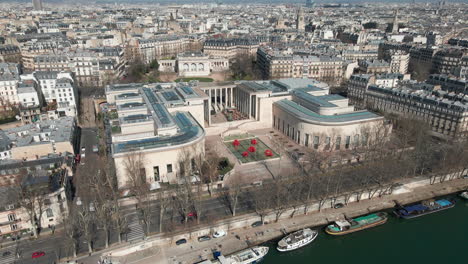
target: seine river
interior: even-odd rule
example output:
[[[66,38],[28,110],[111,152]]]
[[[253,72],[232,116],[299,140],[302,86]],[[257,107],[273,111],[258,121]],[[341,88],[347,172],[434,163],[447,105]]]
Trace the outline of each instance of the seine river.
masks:
[[[271,241],[269,253],[262,263],[271,264],[310,264],[361,264],[374,263],[378,264],[387,263],[391,264],[400,263],[428,264],[437,263],[445,264],[458,263],[468,263],[468,202],[458,198],[455,208],[409,220],[398,219],[392,215],[387,223],[381,226],[340,237],[335,237],[325,234],[322,229],[316,240],[311,244],[303,248],[287,253],[280,253],[275,249],[276,243]]]

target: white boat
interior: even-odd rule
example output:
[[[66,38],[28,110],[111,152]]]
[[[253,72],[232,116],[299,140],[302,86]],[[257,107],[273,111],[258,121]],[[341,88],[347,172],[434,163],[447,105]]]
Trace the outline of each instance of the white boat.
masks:
[[[461,193],[460,196],[461,197],[467,200],[468,200],[468,191],[465,191]]]
[[[269,248],[267,247],[261,246],[257,246],[255,247],[249,248],[233,254],[226,256],[227,257],[220,255],[217,260],[211,263],[222,264],[252,264],[259,263],[268,252]]]
[[[314,241],[318,234],[318,231],[314,230],[309,229],[311,228],[304,228],[306,229],[299,230],[288,235],[279,241],[278,244],[277,250],[281,252],[291,251],[300,248],[309,244],[313,241]]]

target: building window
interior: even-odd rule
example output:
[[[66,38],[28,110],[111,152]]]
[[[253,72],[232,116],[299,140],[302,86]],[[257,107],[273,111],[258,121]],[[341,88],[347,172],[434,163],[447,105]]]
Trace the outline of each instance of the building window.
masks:
[[[153,166],[154,174],[154,181],[160,181],[160,179],[159,166],[155,166],[154,168]]]
[[[368,139],[367,134],[366,136],[365,134],[361,136],[362,147],[363,146],[367,146],[368,142]]]
[[[325,150],[329,150],[330,148],[331,138],[330,137],[326,137],[325,144]]]
[[[354,137],[354,143],[355,147],[358,147],[359,145],[359,134],[356,134]]]
[[[172,164],[167,164],[167,173],[172,173],[173,171]]]
[[[54,216],[53,212],[51,208],[49,208],[46,210],[46,214],[48,218],[50,218]]]
[[[337,137],[336,140],[336,144],[335,148],[336,150],[340,150],[341,141],[341,137]]]
[[[319,143],[319,136],[314,136],[314,143],[313,141],[314,145],[314,149],[318,149]]]
[[[11,225],[10,226],[12,231],[14,231],[18,229],[18,228],[17,224],[13,224]]]
[[[350,136],[346,136],[345,147],[345,149],[349,149],[350,143]]]
[[[307,148],[309,144],[309,134],[305,134],[305,143],[304,143]]]
[[[14,214],[9,214],[8,216],[8,220],[11,222],[16,220],[16,215]]]

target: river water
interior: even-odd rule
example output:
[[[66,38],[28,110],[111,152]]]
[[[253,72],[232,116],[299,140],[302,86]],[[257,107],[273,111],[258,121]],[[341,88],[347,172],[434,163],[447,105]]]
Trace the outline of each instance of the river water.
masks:
[[[271,264],[303,264],[325,264],[361,264],[372,263],[379,264],[386,263],[393,264],[398,263],[402,264],[411,263],[417,264],[422,263],[426,264],[439,263],[443,264],[460,263],[468,263],[468,202],[458,198],[455,208],[409,220],[397,219],[392,213],[387,223],[381,226],[343,236],[331,236],[324,233],[322,227],[318,237],[314,242],[303,248],[291,252],[281,253],[276,250],[276,241],[267,244],[271,249],[262,263]]]

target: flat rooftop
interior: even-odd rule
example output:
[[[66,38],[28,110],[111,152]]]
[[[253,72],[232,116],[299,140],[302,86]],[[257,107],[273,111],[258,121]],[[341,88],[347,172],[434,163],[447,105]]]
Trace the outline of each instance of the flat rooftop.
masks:
[[[286,111],[304,120],[304,121],[314,123],[314,122],[325,123],[344,123],[364,121],[367,120],[384,118],[376,114],[368,111],[359,111],[348,113],[332,115],[322,115],[315,112],[297,103],[287,99],[283,99],[274,103],[276,105]]]
[[[134,151],[137,151],[175,146],[191,142],[196,140],[202,137],[205,133],[203,129],[188,112],[177,112],[172,115],[172,117],[178,128],[177,134],[169,136],[160,136],[151,138],[136,140],[132,140],[113,144],[113,153],[116,154]]]
[[[17,147],[32,145],[42,144],[45,142],[71,142],[74,130],[75,122],[73,117],[63,117],[58,119],[52,120],[48,120],[22,126],[6,129],[4,130],[5,134],[13,144]],[[4,140],[3,136],[0,140]]]

